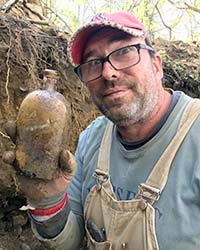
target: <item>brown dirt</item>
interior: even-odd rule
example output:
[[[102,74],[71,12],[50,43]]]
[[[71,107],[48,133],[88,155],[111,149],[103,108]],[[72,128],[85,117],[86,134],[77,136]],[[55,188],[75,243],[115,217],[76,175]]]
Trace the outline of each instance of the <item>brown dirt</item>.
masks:
[[[63,94],[70,103],[72,112],[69,139],[67,143],[70,150],[74,152],[79,134],[87,125],[91,120],[99,114],[92,103],[86,89],[75,76],[72,68],[68,61],[66,52],[67,48],[67,35],[59,32],[52,29],[48,30],[40,29],[36,26],[29,23],[18,20],[10,16],[1,14],[0,17],[0,114],[0,218],[0,250],[16,250],[20,249],[25,250],[45,250],[44,246],[36,240],[31,231],[29,222],[25,213],[19,211],[19,207],[23,204],[24,198],[17,191],[15,184],[14,171],[12,167],[2,161],[1,157],[3,152],[14,147],[13,143],[7,136],[5,132],[5,123],[10,120],[15,120],[21,103],[25,96],[31,91],[39,88],[41,83],[42,73],[45,68],[49,68],[57,70],[60,76],[58,91]],[[165,41],[158,39],[153,43],[162,56],[165,76],[164,83],[167,87],[183,90],[192,96],[200,97],[200,44],[194,43],[190,44],[186,44],[180,41],[173,42]]]
[[[161,55],[163,60],[164,76],[164,86],[172,88],[175,90],[181,90],[185,92],[189,95],[193,97],[200,97],[200,85],[199,87],[200,79],[200,42],[193,42],[189,44],[185,43],[181,41],[167,41],[160,39],[154,40],[154,45],[157,50]]]

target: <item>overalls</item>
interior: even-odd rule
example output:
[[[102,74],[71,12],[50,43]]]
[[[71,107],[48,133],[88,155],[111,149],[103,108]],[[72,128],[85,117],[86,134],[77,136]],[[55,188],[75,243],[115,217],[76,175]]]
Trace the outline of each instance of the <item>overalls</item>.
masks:
[[[152,205],[159,199],[162,191],[166,184],[171,164],[181,143],[195,120],[198,116],[200,112],[200,102],[196,99],[192,99],[187,106],[183,114],[176,134],[154,167],[146,181],[146,182],[139,185],[137,196],[132,200],[117,200],[113,191],[109,176],[109,170],[110,162],[109,162],[113,124],[109,121],[105,131],[99,151],[98,165],[94,175],[98,183],[92,188],[87,197],[84,208],[84,214],[86,223],[87,245],[86,249],[93,250],[118,250],[122,249],[131,250],[159,250],[155,229],[155,210]],[[106,238],[103,242],[98,242],[94,240],[90,233],[90,230],[87,224],[89,220],[93,222]]]

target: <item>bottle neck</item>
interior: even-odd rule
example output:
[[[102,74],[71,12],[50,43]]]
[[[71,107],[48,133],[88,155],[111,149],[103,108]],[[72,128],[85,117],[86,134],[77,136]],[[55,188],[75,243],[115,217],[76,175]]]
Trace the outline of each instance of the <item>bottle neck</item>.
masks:
[[[53,78],[49,78],[45,77],[43,78],[42,89],[45,90],[52,91],[56,91],[57,87],[57,79]]]

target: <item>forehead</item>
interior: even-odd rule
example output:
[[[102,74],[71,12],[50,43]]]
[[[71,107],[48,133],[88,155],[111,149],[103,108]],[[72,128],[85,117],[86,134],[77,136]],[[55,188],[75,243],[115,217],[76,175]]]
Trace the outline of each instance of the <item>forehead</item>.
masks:
[[[100,29],[94,33],[90,36],[86,45],[83,52],[83,62],[88,57],[91,55],[95,54],[96,51],[101,50],[108,50],[107,52],[109,51],[109,47],[111,47],[111,49],[114,43],[115,44],[119,44],[119,46],[123,46],[123,43],[128,42],[132,43],[136,42],[135,43],[139,42],[144,41],[144,38],[139,37],[135,37],[123,31],[120,31],[120,30],[108,27]],[[127,43],[125,46],[128,45]],[[117,48],[113,48],[114,49],[116,49]]]

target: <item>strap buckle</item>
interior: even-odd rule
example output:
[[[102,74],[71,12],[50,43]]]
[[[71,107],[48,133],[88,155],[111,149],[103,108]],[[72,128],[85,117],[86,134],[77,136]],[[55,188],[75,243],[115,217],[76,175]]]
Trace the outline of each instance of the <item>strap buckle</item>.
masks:
[[[156,201],[159,200],[161,192],[160,190],[154,187],[148,185],[144,183],[142,183],[137,187],[139,188],[138,193],[136,196],[138,198],[142,198],[151,204],[152,204]]]
[[[101,185],[106,182],[109,178],[109,174],[99,169],[96,169],[94,174],[92,175],[96,180],[97,184]]]

